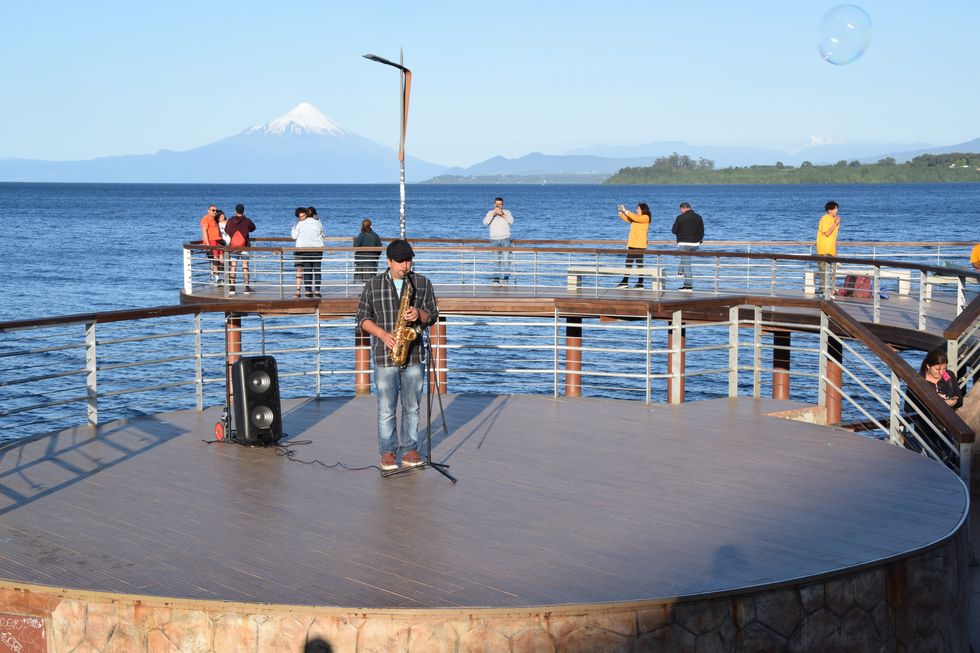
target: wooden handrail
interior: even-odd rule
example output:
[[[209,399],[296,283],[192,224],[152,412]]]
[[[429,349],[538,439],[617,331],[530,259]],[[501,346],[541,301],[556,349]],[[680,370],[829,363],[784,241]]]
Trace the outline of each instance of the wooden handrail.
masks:
[[[960,443],[971,443],[975,441],[975,433],[939,396],[923,377],[866,327],[834,303],[821,301],[822,309],[846,334],[862,343],[880,359],[886,363],[907,386],[909,390],[924,407],[939,420],[945,430]]]
[[[974,442],[975,434],[938,396],[919,374],[865,326],[833,302],[801,298],[784,298],[750,295],[730,295],[718,297],[681,299],[668,301],[644,301],[585,299],[553,299],[554,305],[559,314],[570,313],[618,314],[627,315],[674,310],[719,311],[737,306],[819,308],[828,316],[843,335],[858,340],[891,368],[923,406],[937,418],[947,432],[961,443]],[[319,306],[321,312],[352,315],[356,312],[358,297],[319,300],[261,300],[234,302],[211,302],[78,314],[48,318],[0,322],[0,333],[40,327],[91,323],[107,323],[158,318],[209,312],[222,313],[255,313],[312,312]],[[975,312],[980,306],[980,299],[976,299],[968,307]]]
[[[642,251],[645,256],[667,256],[671,257],[686,256],[706,258],[722,258],[839,263],[905,269],[928,272],[933,274],[962,276],[980,282],[980,273],[966,268],[954,268],[877,258],[823,256],[764,252],[736,252],[716,250],[704,250],[692,251],[672,249],[648,249]],[[509,248],[492,248],[485,245],[486,241],[471,241],[475,244],[456,247],[460,251],[494,251],[501,249],[518,252],[569,253],[618,256],[623,254],[623,248],[539,247],[514,246]],[[191,241],[183,244],[183,249],[202,250],[217,250],[234,252],[246,250],[260,252],[280,252],[285,249],[294,250],[296,247],[261,247],[237,248],[201,245],[199,241]],[[322,248],[307,248],[326,252],[361,251],[365,249],[346,246],[326,246]],[[420,245],[414,240],[413,247],[418,251],[446,252],[446,248]],[[270,239],[265,240],[273,241],[294,242],[289,239]],[[455,244],[463,241],[448,241]],[[562,241],[541,241],[558,243]]]
[[[980,295],[974,298],[954,320],[950,322],[943,334],[944,340],[958,340],[968,328],[972,327],[980,318]]]
[[[976,243],[965,241],[927,241],[917,242],[865,241],[837,241],[838,247],[865,247],[874,246],[904,248],[923,247],[971,247]],[[722,245],[754,247],[759,246],[792,246],[815,247],[814,241],[748,241],[726,240],[704,240],[704,246],[717,246]],[[610,245],[623,245],[624,239],[571,239],[567,240],[555,239],[512,239],[512,243],[520,243],[530,245],[565,244],[570,245],[587,244]],[[488,243],[487,239],[474,238],[464,239],[424,238],[410,238],[412,243],[454,244],[458,243],[478,245]],[[291,242],[293,239],[285,237],[259,237],[252,240],[257,241]],[[325,240],[350,242],[352,238],[336,236],[326,236]],[[674,245],[675,241],[671,239],[652,239],[648,242]],[[382,241],[390,241],[390,238],[382,238]]]
[[[107,323],[158,318],[209,312],[226,313],[279,313],[300,309],[307,309],[310,313],[318,306],[329,304],[342,311],[350,309],[352,315],[356,309],[358,297],[348,298],[269,300],[260,300],[230,303],[226,302],[206,302],[145,308],[75,314],[45,318],[0,322],[0,332],[7,332],[33,328],[94,322],[99,323]]]

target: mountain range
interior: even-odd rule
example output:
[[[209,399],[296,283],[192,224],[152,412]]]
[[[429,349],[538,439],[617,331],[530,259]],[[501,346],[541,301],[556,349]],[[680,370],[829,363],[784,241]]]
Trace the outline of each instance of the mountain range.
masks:
[[[393,182],[399,180],[399,165],[395,151],[342,128],[309,103],[301,103],[291,111],[264,125],[254,126],[239,133],[204,146],[180,152],[164,150],[151,155],[131,155],[62,162],[16,159],[0,159],[0,180],[13,181],[190,183],[364,183]],[[406,177],[408,181],[420,181],[441,173],[447,168],[406,156]]]
[[[48,161],[25,159],[0,159],[0,181],[67,182],[228,183],[395,183],[399,167],[395,151],[342,128],[312,105],[305,102],[267,124],[254,126],[234,135],[200,147],[182,151],[162,150],[154,154],[113,156],[79,161]],[[965,143],[941,147],[924,144],[814,144],[794,152],[750,147],[692,145],[682,141],[663,141],[634,146],[597,145],[556,155],[533,152],[517,158],[494,157],[468,167],[449,167],[406,156],[406,180],[412,182],[431,180],[472,181],[526,178],[565,180],[572,178],[595,183],[625,167],[650,166],[657,157],[679,154],[715,161],[715,168],[783,163],[794,167],[807,160],[814,164],[834,163],[841,160],[871,162],[890,156],[900,163],[919,155],[955,152],[980,152],[980,137]]]
[[[794,152],[771,149],[745,147],[692,145],[681,141],[664,141],[635,146],[596,146],[571,150],[561,155],[552,155],[535,152],[516,158],[495,157],[466,168],[448,168],[442,177],[470,181],[482,177],[569,175],[610,175],[625,167],[649,166],[658,158],[677,153],[696,159],[702,158],[714,161],[716,169],[739,166],[770,165],[780,162],[790,166],[798,166],[805,161],[818,165],[835,163],[842,160],[872,163],[886,157],[891,157],[902,163],[922,154],[936,154],[953,152],[980,153],[980,137],[967,142],[949,146],[938,147],[922,144],[818,144]]]

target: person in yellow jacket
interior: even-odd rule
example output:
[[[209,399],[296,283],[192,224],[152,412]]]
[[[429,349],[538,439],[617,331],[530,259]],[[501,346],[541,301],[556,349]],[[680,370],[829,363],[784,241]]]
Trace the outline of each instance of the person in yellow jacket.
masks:
[[[971,252],[970,261],[972,267],[974,271],[980,271],[980,244],[976,244],[973,248]]]
[[[816,255],[821,256],[836,256],[836,247],[840,224],[839,205],[834,201],[828,201],[825,205],[825,214],[820,218],[816,240]],[[836,263],[821,261],[818,265],[819,282],[823,298],[828,299],[833,298],[836,273]]]
[[[624,205],[619,205],[618,214],[621,219],[630,224],[630,231],[627,243],[627,252],[625,262],[626,274],[617,287],[629,287],[629,269],[635,265],[638,272],[644,268],[643,253],[647,247],[648,241],[648,233],[651,220],[651,213],[647,204],[642,202],[637,205],[636,213],[629,212]],[[643,288],[644,284],[642,277],[638,273],[635,288]]]

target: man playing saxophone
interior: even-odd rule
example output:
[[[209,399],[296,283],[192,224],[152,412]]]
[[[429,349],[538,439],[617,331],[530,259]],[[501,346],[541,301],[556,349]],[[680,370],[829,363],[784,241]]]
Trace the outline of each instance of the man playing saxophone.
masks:
[[[423,460],[418,451],[418,434],[419,412],[424,378],[422,362],[423,350],[418,332],[421,328],[435,323],[439,318],[433,286],[428,279],[412,272],[414,252],[407,240],[398,239],[391,242],[386,249],[388,269],[366,281],[360,297],[356,319],[357,328],[372,336],[372,354],[374,365],[374,377],[378,403],[378,441],[382,471],[398,469],[396,454],[400,452],[402,465],[409,467],[421,465]],[[396,409],[400,395],[402,408],[400,438],[396,430]]]

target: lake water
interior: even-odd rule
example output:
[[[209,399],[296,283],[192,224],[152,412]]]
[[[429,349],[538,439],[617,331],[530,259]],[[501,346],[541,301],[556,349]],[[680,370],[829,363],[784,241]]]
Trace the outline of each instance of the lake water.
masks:
[[[247,185],[37,184],[0,183],[0,262],[0,321],[92,311],[177,304],[183,242],[200,238],[198,222],[210,202],[231,213],[235,204],[241,202],[258,227],[255,237],[288,237],[295,205],[316,205],[328,236],[354,237],[363,218],[371,217],[380,236],[398,235],[399,191],[396,185]],[[618,204],[649,203],[653,216],[651,239],[672,239],[670,228],[679,203],[686,200],[704,217],[707,240],[812,240],[825,202],[831,198],[841,204],[841,240],[919,241],[980,240],[980,184],[923,184],[905,185],[783,186],[434,185],[407,186],[407,234],[409,238],[486,238],[482,217],[500,194],[515,217],[514,237],[533,239],[626,239],[627,229],[614,210]]]
[[[241,201],[258,226],[256,237],[288,237],[295,205],[316,205],[328,235],[353,238],[363,218],[370,217],[383,238],[398,235],[398,185],[125,185],[0,183],[0,262],[0,321],[179,303],[183,242],[199,239],[199,218],[212,201],[228,212]],[[959,241],[980,239],[980,184],[882,186],[542,186],[519,185],[409,186],[407,194],[407,233],[410,238],[486,239],[482,218],[498,194],[515,215],[514,235],[519,239],[574,239],[626,241],[627,227],[616,215],[615,206],[648,202],[653,212],[651,239],[673,241],[670,230],[679,202],[688,200],[705,219],[707,240],[812,240],[824,203],[831,198],[842,204],[842,241]],[[520,318],[461,318],[453,320],[450,392],[552,393],[550,337]],[[102,421],[193,406],[192,386],[114,396],[111,392],[194,378],[193,359],[145,367],[128,365],[135,360],[167,359],[175,353],[170,340],[132,343],[130,324],[99,326],[100,391],[99,414]],[[38,337],[50,351],[0,368],[0,406],[11,409],[84,394],[84,348],[79,346],[81,331],[69,329],[58,333],[20,332],[8,334],[0,345],[15,352],[33,348]],[[583,368],[600,375],[586,379],[585,396],[643,398],[643,379],[601,374],[644,368],[645,343],[624,344],[625,332],[589,332]],[[307,317],[271,317],[278,327],[269,331],[269,349],[279,360],[282,396],[309,397],[317,391],[307,348],[311,334]],[[18,413],[8,418],[2,440],[85,422],[85,402],[74,401],[42,411]],[[350,368],[351,325],[324,330],[321,355],[325,370]],[[224,403],[224,359],[218,354],[204,359],[204,405]],[[688,383],[688,400],[727,395],[727,375],[712,374]],[[724,348],[688,356],[688,373],[727,367],[729,356]],[[6,385],[26,373],[19,366],[29,363],[49,374],[68,371],[71,375],[35,386]],[[727,344],[727,325],[689,332],[689,346]],[[206,317],[204,351],[221,352],[224,327],[218,314]],[[351,395],[353,377],[325,377],[323,395]],[[496,348],[493,332],[506,333],[508,342],[540,343],[545,349]],[[177,318],[156,321],[145,329],[180,333],[189,327]],[[814,384],[803,381],[794,384],[792,399],[815,402]],[[801,354],[794,357],[794,372],[815,373],[817,363]],[[653,401],[666,400],[666,380],[653,381]],[[751,374],[740,376],[741,395],[751,393]],[[751,367],[751,348],[744,348],[739,365]],[[664,350],[666,336],[662,331],[651,346]],[[185,334],[181,352],[192,351],[191,336]],[[848,404],[846,419],[862,417]],[[806,336],[797,334],[793,344],[806,346]],[[248,338],[254,348],[259,337],[254,332]],[[919,353],[907,359],[916,366]]]

